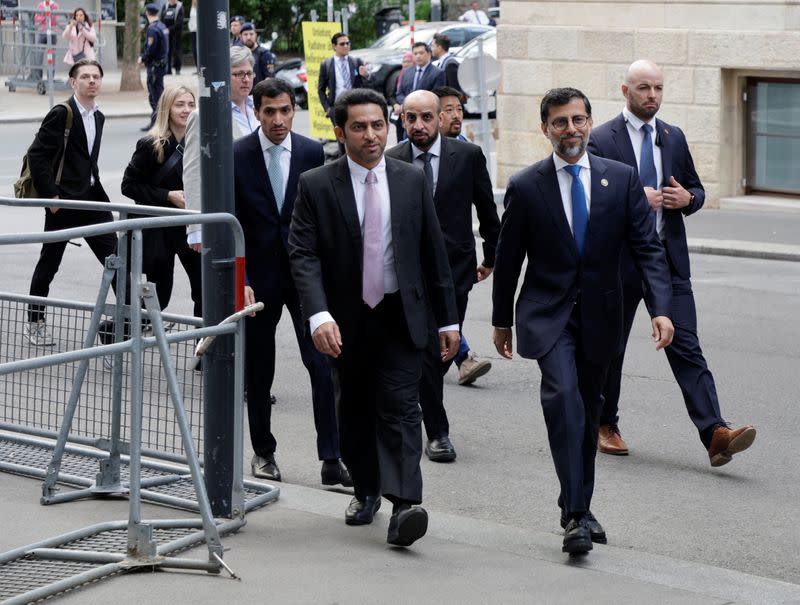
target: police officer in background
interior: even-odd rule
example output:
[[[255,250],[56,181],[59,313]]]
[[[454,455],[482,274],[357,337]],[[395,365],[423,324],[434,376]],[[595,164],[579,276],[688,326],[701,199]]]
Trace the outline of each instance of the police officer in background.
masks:
[[[275,65],[277,61],[276,56],[269,50],[259,44],[256,29],[253,23],[246,22],[241,26],[240,37],[244,46],[252,51],[254,62],[254,76],[253,87],[261,81],[269,77],[275,77]]]
[[[154,125],[157,105],[164,88],[164,76],[168,68],[169,54],[169,33],[167,27],[159,19],[160,6],[154,3],[145,5],[145,13],[149,24],[146,33],[146,40],[144,49],[139,61],[147,67],[147,76],[148,100],[152,110],[151,119],[148,125],[140,130],[147,131]]]

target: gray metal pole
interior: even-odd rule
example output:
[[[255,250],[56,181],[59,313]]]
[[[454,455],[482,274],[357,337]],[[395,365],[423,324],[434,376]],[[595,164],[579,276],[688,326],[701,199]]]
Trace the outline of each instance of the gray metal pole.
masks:
[[[231,69],[229,53],[230,45],[228,29],[229,17],[229,0],[203,0],[198,7],[198,57],[200,65],[199,92],[202,191],[201,204],[203,213],[216,212],[234,213],[231,98],[229,85]],[[204,458],[206,487],[213,514],[219,517],[232,517],[234,432],[234,339],[232,335],[220,336],[203,363],[204,385]],[[203,254],[202,275],[204,325],[215,325],[234,312],[234,241],[229,228],[219,224],[204,224],[202,228]]]

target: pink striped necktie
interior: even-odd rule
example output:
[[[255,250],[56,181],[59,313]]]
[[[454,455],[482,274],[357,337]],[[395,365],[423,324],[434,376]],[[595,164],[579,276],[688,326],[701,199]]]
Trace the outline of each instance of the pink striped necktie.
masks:
[[[384,296],[384,286],[383,269],[384,247],[380,199],[377,186],[377,178],[373,170],[367,173],[364,200],[364,221],[362,295],[364,301],[369,307],[374,308],[380,303]]]

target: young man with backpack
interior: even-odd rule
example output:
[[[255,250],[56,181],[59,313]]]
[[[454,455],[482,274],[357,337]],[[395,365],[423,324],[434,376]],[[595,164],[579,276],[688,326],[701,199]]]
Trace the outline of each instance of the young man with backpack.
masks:
[[[95,101],[102,85],[103,71],[101,65],[95,60],[84,59],[76,62],[70,70],[69,77],[74,93],[70,99],[53,107],[45,117],[26,155],[36,197],[97,201],[110,201],[99,180],[98,162],[104,119]],[[44,243],[30,285],[30,295],[45,297],[60,265],[68,241]],[[105,222],[113,220],[111,212],[53,208],[45,208],[45,231],[53,231]],[[44,305],[30,304],[28,310],[28,321],[24,334],[29,343],[38,346],[52,346],[54,342],[46,324]],[[84,238],[99,262],[104,263],[106,257],[116,253],[118,239],[114,233]]]

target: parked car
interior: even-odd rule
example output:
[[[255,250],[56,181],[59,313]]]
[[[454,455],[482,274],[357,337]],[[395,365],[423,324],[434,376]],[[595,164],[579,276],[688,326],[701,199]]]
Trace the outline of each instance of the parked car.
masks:
[[[403,54],[411,49],[411,34],[409,26],[401,26],[387,33],[369,47],[351,52],[352,57],[362,59],[370,71],[370,83],[373,88],[388,98],[394,94]],[[415,24],[414,41],[430,43],[435,33],[440,32],[449,36],[451,43],[451,52],[455,51],[477,36],[494,29],[490,26],[456,22],[424,22]]]
[[[497,42],[496,29],[492,28],[480,36],[473,39],[457,51],[453,55],[460,64],[468,57],[474,57],[478,55],[478,38],[482,41],[484,53],[496,59],[497,57]],[[466,118],[475,118],[480,117],[480,108],[476,99],[468,96],[464,106],[464,113]],[[487,106],[490,120],[496,118],[496,90],[490,90]]]

